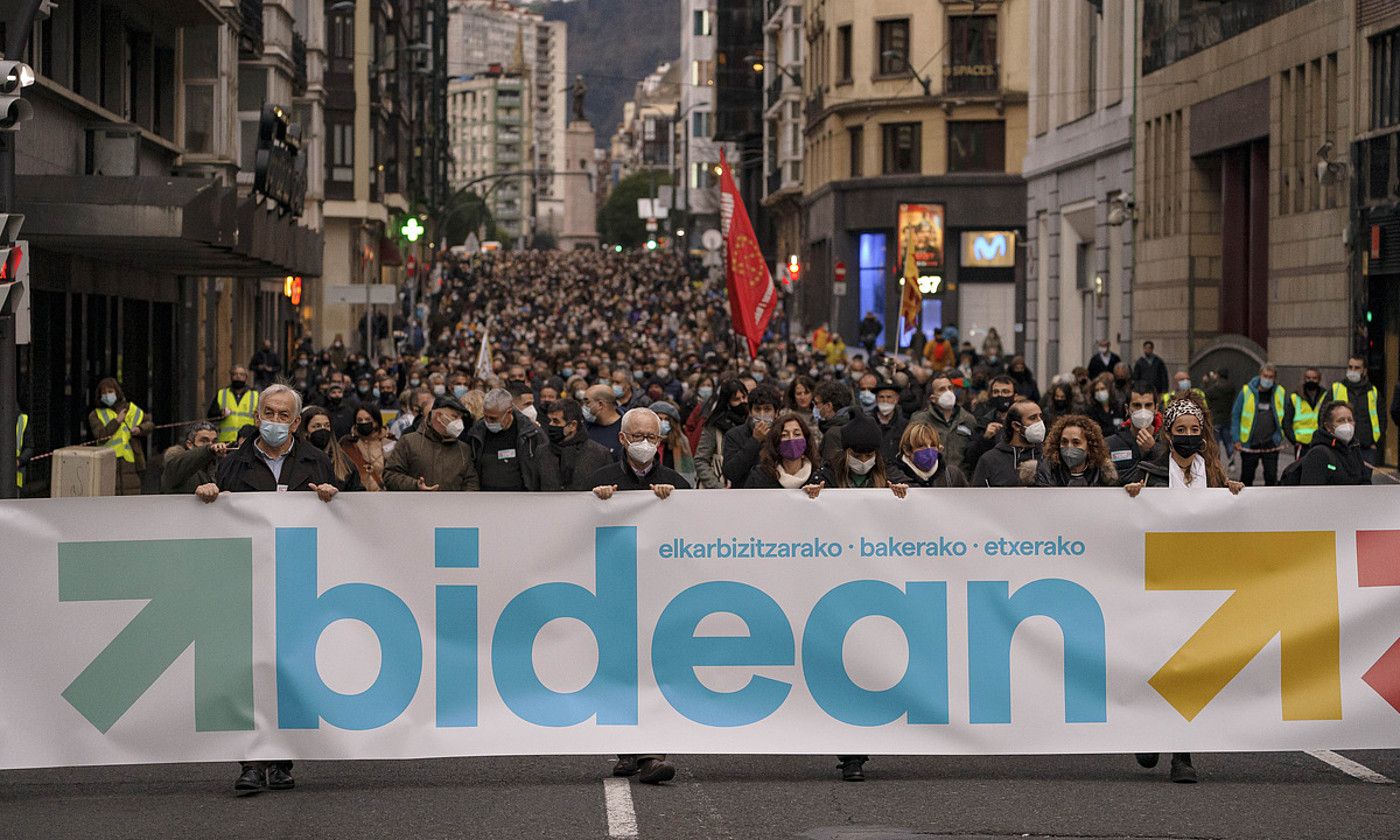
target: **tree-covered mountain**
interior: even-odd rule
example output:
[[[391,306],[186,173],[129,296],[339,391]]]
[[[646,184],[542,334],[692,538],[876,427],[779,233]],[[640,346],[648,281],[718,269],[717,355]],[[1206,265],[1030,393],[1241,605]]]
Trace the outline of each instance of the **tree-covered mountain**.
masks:
[[[621,120],[623,102],[633,97],[635,86],[662,62],[676,59],[680,49],[680,0],[572,0],[536,4],[535,8],[548,19],[565,21],[568,25],[568,70],[570,81],[577,73],[584,76],[588,91],[585,103],[587,115],[595,130],[598,144],[605,144]]]

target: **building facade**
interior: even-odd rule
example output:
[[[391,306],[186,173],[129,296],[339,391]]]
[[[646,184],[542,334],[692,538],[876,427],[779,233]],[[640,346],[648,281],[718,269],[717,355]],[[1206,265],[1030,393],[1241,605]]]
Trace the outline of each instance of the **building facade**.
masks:
[[[1132,147],[1137,3],[1127,0],[1039,0],[1031,6],[1029,137],[1024,169],[1028,193],[1027,219],[1028,261],[1025,277],[1026,355],[1031,369],[1046,378],[1086,363],[1098,340],[1107,339],[1118,354],[1132,357],[1131,295],[1133,260],[1132,198],[1134,193]]]
[[[763,68],[762,207],[767,220],[774,262],[784,263],[800,257],[802,249],[802,167],[804,144],[804,101],[801,76],[804,60],[803,3],[798,0],[767,0],[765,4]]]
[[[943,2],[816,0],[806,5],[805,144],[803,165],[804,267],[796,308],[806,329],[824,322],[851,341],[864,314],[873,312],[885,328],[878,342],[890,349],[906,343],[913,328],[899,332],[900,281],[909,251],[913,250],[923,299],[918,327],[929,335],[936,326],[957,325],[961,338],[979,345],[994,328],[1007,352],[1024,347],[1024,304],[1017,299],[1018,280],[1024,273],[1025,183],[1021,175],[1027,131],[1029,4],[1022,2]],[[834,285],[832,277],[845,271],[846,284]]]
[[[565,199],[569,179],[560,173],[565,172],[568,119],[568,91],[572,83],[567,74],[567,25],[561,21],[547,21],[539,14],[502,0],[452,0],[449,6],[447,69],[452,78],[478,76],[497,64],[517,72],[530,88],[529,138],[520,165],[515,167],[530,184],[517,187],[518,191],[531,197],[524,205],[526,217],[518,227],[528,231],[547,231],[556,236],[562,232]]]
[[[533,87],[520,69],[507,70],[497,65],[481,73],[449,80],[448,89],[448,117],[452,139],[452,161],[449,167],[449,183],[453,191],[468,189],[482,195],[498,227],[515,242],[533,235],[532,218],[529,210],[533,195],[533,178],[494,177],[518,171],[527,164],[534,110],[531,106]]]
[[[315,276],[321,272],[321,234],[307,225],[317,219],[316,207],[280,207],[265,193],[254,194],[246,165],[263,138],[244,127],[244,115],[271,105],[293,109],[304,70],[294,34],[297,5],[289,0],[220,2],[176,0],[158,7],[134,0],[101,3],[57,3],[34,27],[24,59],[34,67],[38,81],[24,92],[35,114],[16,131],[16,209],[27,217],[21,236],[30,242],[32,343],[21,350],[21,403],[31,415],[39,452],[89,439],[85,424],[98,380],[112,375],[158,425],[200,418],[233,363],[247,363],[257,343],[268,339],[283,351],[300,328],[298,313],[282,295],[285,275]],[[314,130],[297,144],[275,143],[286,164],[296,167],[318,152]],[[159,431],[147,447],[155,465],[177,431]],[[25,492],[44,492],[43,469],[31,465]]]
[[[630,175],[647,170],[671,171],[674,167],[675,153],[675,135],[671,128],[680,103],[681,69],[679,62],[665,62],[636,85],[633,98],[624,103],[622,118],[610,141],[609,158],[612,168],[610,175],[614,183]]]
[[[715,141],[716,119],[716,53],[717,13],[715,0],[683,0],[679,63],[682,74],[678,109],[673,126],[676,150],[673,183],[678,185],[675,195],[676,206],[674,223],[690,235],[719,227],[718,166],[722,147],[729,154],[733,147]]]
[[[1349,270],[1350,214],[1347,177],[1327,174],[1327,162],[1343,162],[1358,119],[1353,0],[1287,0],[1211,3],[1156,0],[1143,4],[1136,148],[1136,270],[1130,311],[1137,338],[1152,337],[1168,365],[1190,368],[1196,380],[1205,369],[1230,368],[1235,383],[1249,378],[1265,358],[1279,365],[1281,382],[1295,387],[1305,366],[1320,365],[1327,379],[1337,378],[1358,339],[1358,303]]]

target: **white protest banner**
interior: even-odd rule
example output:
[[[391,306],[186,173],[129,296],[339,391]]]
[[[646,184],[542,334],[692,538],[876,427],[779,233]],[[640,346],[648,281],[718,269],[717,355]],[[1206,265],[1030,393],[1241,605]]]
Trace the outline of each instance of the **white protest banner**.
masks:
[[[0,767],[289,758],[325,759],[630,752],[956,754],[1400,748],[1400,489],[1347,488],[1217,491],[1019,490],[912,491],[904,501],[885,491],[827,491],[815,502],[798,491],[623,493],[604,503],[587,494],[344,494],[325,504],[310,494],[225,495],[209,506],[187,497],[16,501],[0,504],[6,559],[0,605]]]

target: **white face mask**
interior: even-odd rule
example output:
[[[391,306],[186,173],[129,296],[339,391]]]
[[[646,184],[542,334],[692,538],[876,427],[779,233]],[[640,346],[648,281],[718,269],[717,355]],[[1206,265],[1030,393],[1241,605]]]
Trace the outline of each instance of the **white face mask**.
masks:
[[[448,423],[445,428],[446,435],[450,438],[456,438],[461,435],[465,428],[465,424],[462,418],[457,418]]]
[[[888,416],[892,414],[896,408],[896,404],[892,403],[877,403],[877,409],[880,414],[884,416]]]
[[[1191,387],[1191,380],[1187,379],[1182,380],[1178,381],[1177,386],[1178,390],[1183,392],[1189,390]]]
[[[531,421],[536,422],[538,417],[537,410],[535,406],[531,404],[520,410],[520,413]]]
[[[1150,409],[1139,409],[1132,412],[1131,417],[1133,427],[1137,429],[1145,429],[1151,427],[1154,421],[1156,412]]]
[[[1024,439],[1030,444],[1037,445],[1044,441],[1046,434],[1046,428],[1043,421],[1039,421],[1024,428],[1023,435]]]
[[[657,450],[657,445],[644,440],[628,444],[627,448],[628,456],[634,463],[641,464],[650,464],[655,457]]]
[[[1339,441],[1343,443],[1349,443],[1353,440],[1355,431],[1355,425],[1350,423],[1336,425],[1333,431],[1333,436]]]
[[[1347,381],[1354,384],[1360,382],[1361,378],[1361,372],[1359,371],[1348,370],[1345,374]]]
[[[955,393],[950,389],[939,394],[937,401],[938,406],[945,410],[951,410],[956,404],[957,399]]]
[[[1106,390],[1099,390],[1095,392],[1095,397],[1098,402],[1105,404],[1109,402],[1109,392]]]
[[[850,471],[858,475],[866,475],[874,468],[876,458],[872,457],[867,460],[862,460],[856,457],[852,454],[848,454],[847,459],[847,464]]]

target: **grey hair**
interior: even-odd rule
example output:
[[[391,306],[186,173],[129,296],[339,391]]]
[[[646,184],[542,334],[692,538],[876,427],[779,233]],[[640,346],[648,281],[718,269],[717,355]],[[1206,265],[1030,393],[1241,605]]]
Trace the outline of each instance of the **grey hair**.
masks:
[[[621,424],[621,431],[625,433],[631,428],[635,426],[635,420],[649,415],[659,428],[660,422],[660,417],[648,407],[638,407],[629,410],[624,414]]]
[[[185,436],[185,443],[192,444],[196,435],[202,431],[209,431],[218,432],[218,428],[212,423],[208,421],[199,421],[190,425]]]
[[[486,394],[484,401],[484,408],[493,411],[508,411],[512,409],[514,405],[514,398],[510,392],[502,388],[494,388]]]
[[[259,405],[265,402],[269,397],[281,394],[288,394],[292,397],[294,404],[293,416],[299,416],[302,410],[303,406],[302,398],[299,392],[284,383],[279,382],[269,386],[262,391],[259,396]]]

